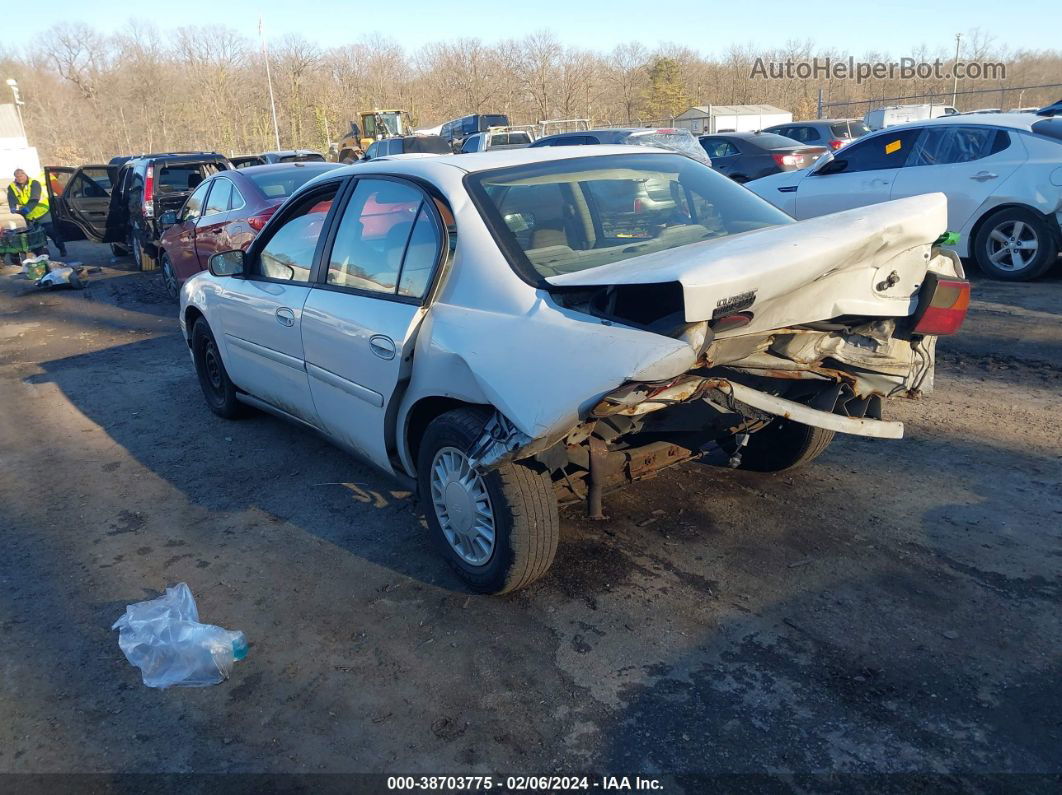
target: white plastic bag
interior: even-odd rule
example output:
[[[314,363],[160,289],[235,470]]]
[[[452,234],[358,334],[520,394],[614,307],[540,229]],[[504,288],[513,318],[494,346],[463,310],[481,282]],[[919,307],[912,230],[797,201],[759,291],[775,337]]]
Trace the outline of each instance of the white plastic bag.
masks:
[[[216,626],[199,623],[195,600],[187,584],[181,583],[166,589],[166,594],[156,599],[129,605],[111,629],[119,629],[119,646],[129,661],[142,670],[144,684],[150,687],[189,686],[198,687],[216,684],[229,677],[235,661],[246,657],[247,645],[243,632],[226,630]]]

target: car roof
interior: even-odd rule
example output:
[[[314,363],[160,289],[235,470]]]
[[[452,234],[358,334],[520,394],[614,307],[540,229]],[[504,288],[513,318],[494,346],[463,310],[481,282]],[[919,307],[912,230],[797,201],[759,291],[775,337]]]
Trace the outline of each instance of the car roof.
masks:
[[[970,115],[958,114],[909,122],[883,128],[882,132],[888,130],[896,130],[927,126],[948,125],[1003,127],[1031,132],[1033,124],[1045,118],[1023,113],[999,113],[997,114],[974,114]]]
[[[450,166],[469,173],[542,162],[585,157],[598,157],[610,155],[644,156],[677,155],[674,150],[654,147],[606,144],[587,146],[522,148],[437,156],[406,161]],[[336,170],[335,175],[366,173],[377,163],[395,162],[389,157],[383,157],[367,163],[352,164]]]

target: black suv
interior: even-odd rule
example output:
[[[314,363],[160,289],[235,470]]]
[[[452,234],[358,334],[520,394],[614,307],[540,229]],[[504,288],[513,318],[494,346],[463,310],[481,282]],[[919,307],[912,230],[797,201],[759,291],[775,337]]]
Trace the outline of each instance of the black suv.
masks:
[[[178,152],[115,157],[106,165],[88,165],[78,168],[46,167],[53,216],[66,240],[88,239],[110,243],[115,255],[131,253],[140,270],[153,270],[159,250],[158,243],[162,230],[157,221],[166,210],[179,210],[188,196],[204,179],[218,171],[232,169],[232,164],[224,156],[214,152]]]

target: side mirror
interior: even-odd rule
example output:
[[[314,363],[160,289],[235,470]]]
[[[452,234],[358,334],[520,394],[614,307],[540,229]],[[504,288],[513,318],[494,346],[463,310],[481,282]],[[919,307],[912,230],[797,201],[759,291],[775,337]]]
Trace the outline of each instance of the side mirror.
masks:
[[[212,255],[208,261],[209,272],[215,276],[221,277],[243,275],[245,266],[245,253],[241,250],[231,250]]]
[[[814,172],[815,175],[828,175],[843,172],[847,167],[847,160],[835,158],[825,164]]]
[[[177,212],[174,210],[168,210],[161,214],[159,218],[159,225],[164,229],[177,223]]]

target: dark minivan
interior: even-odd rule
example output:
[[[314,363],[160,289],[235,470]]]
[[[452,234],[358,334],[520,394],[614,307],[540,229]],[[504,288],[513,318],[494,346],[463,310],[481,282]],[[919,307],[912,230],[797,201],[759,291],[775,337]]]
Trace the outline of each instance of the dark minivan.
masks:
[[[67,240],[87,239],[110,243],[116,256],[130,252],[140,270],[154,270],[162,231],[157,220],[166,210],[178,210],[200,182],[218,171],[232,169],[232,164],[224,156],[214,152],[178,152],[115,157],[106,165],[88,165],[78,168],[46,167],[53,217]],[[54,185],[62,186],[61,194],[55,195]]]

